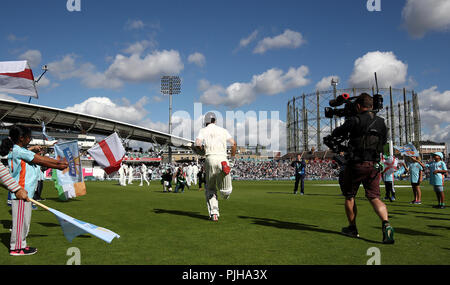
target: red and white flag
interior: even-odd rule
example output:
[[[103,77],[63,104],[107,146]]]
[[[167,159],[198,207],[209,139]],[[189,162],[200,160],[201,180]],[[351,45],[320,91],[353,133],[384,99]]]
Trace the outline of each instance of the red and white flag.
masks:
[[[2,92],[21,95],[38,98],[38,94],[36,89],[34,77],[32,71],[28,65],[27,61],[8,61],[4,62],[0,62],[0,92]]]
[[[88,152],[93,158],[104,170],[108,175],[119,170],[123,159],[125,155],[125,150],[117,133],[114,133],[101,141],[96,145],[88,150]]]

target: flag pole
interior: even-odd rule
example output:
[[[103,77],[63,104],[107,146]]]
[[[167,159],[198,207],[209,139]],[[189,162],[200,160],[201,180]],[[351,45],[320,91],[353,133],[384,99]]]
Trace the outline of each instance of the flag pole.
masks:
[[[29,201],[45,209],[45,210],[49,210],[49,207],[48,207],[41,203],[34,200],[35,199],[29,198]]]

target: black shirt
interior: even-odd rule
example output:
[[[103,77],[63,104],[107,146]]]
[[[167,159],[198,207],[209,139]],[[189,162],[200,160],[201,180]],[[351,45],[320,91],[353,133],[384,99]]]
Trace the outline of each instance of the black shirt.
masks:
[[[385,145],[387,142],[387,128],[383,118],[377,116],[372,112],[367,111],[349,118],[341,126],[332,131],[332,137],[343,137],[349,139],[349,153],[346,153],[346,158],[350,161],[379,161],[382,150],[373,148],[375,147],[364,147],[361,142],[363,137],[369,135],[378,137],[380,145]]]

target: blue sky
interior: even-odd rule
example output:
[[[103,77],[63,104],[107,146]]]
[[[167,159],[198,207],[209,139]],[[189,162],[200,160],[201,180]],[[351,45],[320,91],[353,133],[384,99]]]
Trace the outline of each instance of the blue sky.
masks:
[[[332,75],[340,76],[340,88],[355,86],[366,80],[355,68],[355,61],[359,58],[365,59],[365,67],[373,65],[375,52],[396,68],[393,75],[386,71],[387,81],[398,87],[409,87],[422,94],[425,103],[431,96],[435,103],[450,102],[449,60],[450,40],[448,16],[435,19],[432,15],[443,9],[449,9],[448,1],[438,0],[381,1],[382,12],[368,12],[365,0],[270,1],[266,0],[224,1],[136,1],[81,0],[81,12],[69,12],[66,8],[66,0],[32,1],[18,0],[6,1],[0,3],[0,16],[4,24],[0,28],[0,60],[32,59],[35,77],[39,75],[42,64],[49,64],[50,70],[39,87],[39,100],[32,99],[32,103],[89,112],[99,115],[99,108],[78,105],[93,97],[107,98],[113,103],[112,110],[137,110],[142,116],[128,118],[124,112],[113,112],[105,116],[162,129],[168,120],[168,100],[160,95],[159,76],[168,71],[182,77],[182,94],[174,98],[174,111],[185,110],[193,115],[193,102],[204,102],[203,110],[279,111],[281,120],[285,121],[287,101],[294,96],[314,91],[319,80]],[[450,129],[444,115],[450,107],[434,112],[435,105],[424,107],[424,127],[429,138],[450,141]],[[241,83],[249,92],[226,91],[234,83]],[[278,78],[280,86],[268,86],[267,82]],[[3,94],[27,102],[25,97]],[[422,3],[440,6],[436,11]],[[143,63],[156,64],[151,71]],[[242,39],[248,39],[248,45],[239,45]],[[197,57],[190,61],[189,56],[196,53]],[[422,20],[432,18],[433,22]],[[259,74],[261,81],[255,81]]]

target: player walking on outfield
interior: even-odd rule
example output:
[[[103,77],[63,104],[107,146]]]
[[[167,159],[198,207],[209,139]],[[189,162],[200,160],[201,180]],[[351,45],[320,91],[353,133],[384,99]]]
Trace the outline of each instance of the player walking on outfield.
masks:
[[[295,179],[294,194],[297,194],[299,182],[300,182],[301,186],[300,192],[302,196],[303,194],[304,196],[304,180],[306,172],[306,165],[305,161],[299,153],[297,156],[297,160],[293,162],[292,162],[291,166],[294,167],[295,171]]]
[[[194,163],[193,168],[192,180],[194,185],[197,185],[198,184],[197,180],[198,182],[198,176],[197,178],[199,170],[199,169],[196,163],[195,165]]]
[[[141,181],[139,186],[143,186],[143,181],[147,182],[148,187],[150,183],[149,182],[147,177],[148,171],[147,173],[147,168],[144,163],[143,165],[142,163],[140,171],[140,175]]]
[[[192,183],[192,177],[193,169],[191,164],[189,164],[186,169],[186,182],[188,187],[190,187]]]
[[[133,182],[133,174],[134,174],[133,172],[134,170],[132,166],[130,165],[129,164],[128,171],[128,184],[132,184]]]
[[[125,169],[124,164],[121,164],[121,167],[119,169],[119,185],[122,186],[126,186],[125,179]]]
[[[206,157],[205,162],[206,181],[205,190],[205,194],[209,216],[211,220],[218,221],[219,215],[219,208],[217,196],[217,190],[219,190],[224,199],[228,199],[232,191],[232,182],[231,175],[229,175],[230,170],[229,162],[227,158],[227,142],[232,145],[231,154],[232,160],[235,157],[237,145],[233,138],[227,130],[216,125],[216,115],[212,112],[208,112],[205,116],[204,121],[205,127],[200,130],[195,143],[195,150],[199,153],[204,153]]]

